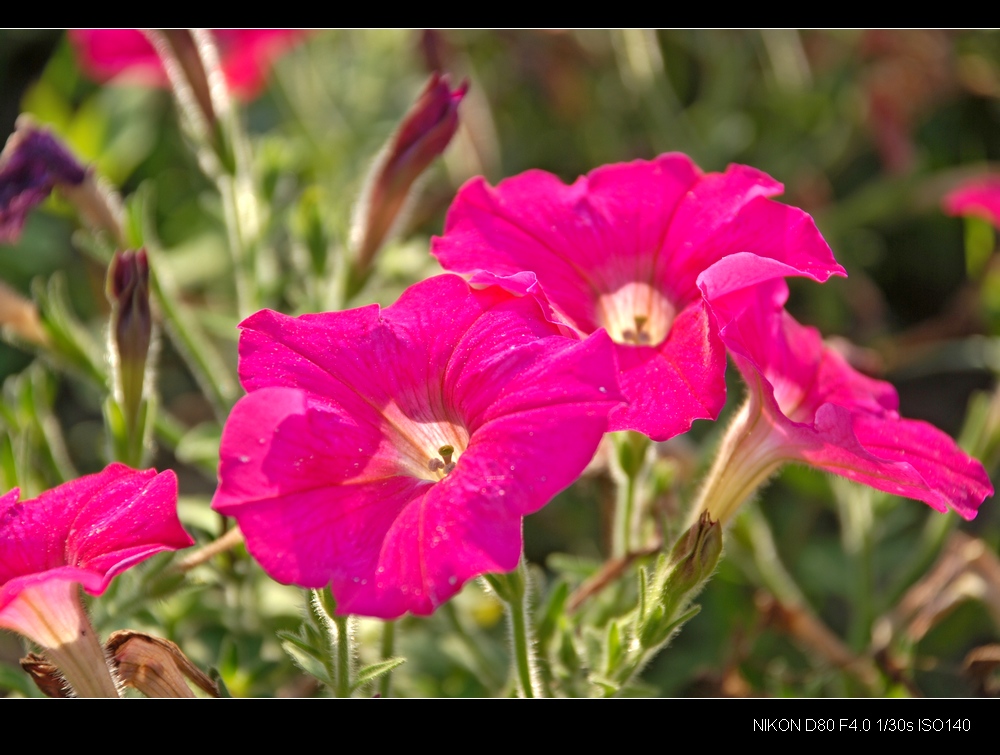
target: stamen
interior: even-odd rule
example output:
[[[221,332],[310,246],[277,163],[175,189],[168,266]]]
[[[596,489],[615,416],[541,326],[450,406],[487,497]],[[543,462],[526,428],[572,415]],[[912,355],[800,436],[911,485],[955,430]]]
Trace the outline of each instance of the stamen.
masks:
[[[429,459],[428,466],[431,471],[438,471],[444,469],[446,465],[442,460],[437,458]]]

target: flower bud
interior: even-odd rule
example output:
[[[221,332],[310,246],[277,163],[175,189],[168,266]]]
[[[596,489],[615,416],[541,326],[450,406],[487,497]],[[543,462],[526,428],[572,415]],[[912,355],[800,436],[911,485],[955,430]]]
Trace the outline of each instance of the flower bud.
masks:
[[[12,243],[18,240],[29,212],[48,197],[55,186],[75,187],[82,184],[87,176],[86,170],[60,141],[47,130],[38,127],[30,119],[22,117],[18,122],[15,132],[9,137],[0,157],[0,243]]]
[[[216,697],[220,695],[214,682],[192,663],[174,642],[131,630],[121,630],[112,633],[106,644],[107,651],[116,667],[122,683],[138,690],[149,698],[187,698],[196,697],[185,680],[190,680],[209,695]]]
[[[375,254],[394,229],[415,181],[447,146],[458,128],[458,106],[469,87],[466,81],[453,91],[446,78],[435,72],[422,92],[382,151],[370,174],[355,213],[352,234],[352,245],[357,253],[356,268],[362,277],[368,270]]]
[[[112,306],[111,326],[110,330],[113,351],[117,359],[117,388],[121,394],[120,398],[130,423],[134,422],[142,399],[147,358],[151,342],[152,322],[149,295],[149,268],[146,251],[141,249],[135,252],[129,251],[117,251],[108,270],[107,285],[107,294]]]
[[[677,542],[672,549],[667,565],[671,570],[664,587],[664,597],[670,596],[678,599],[699,588],[714,572],[722,551],[722,528],[718,521],[713,521],[706,511],[699,519]]]

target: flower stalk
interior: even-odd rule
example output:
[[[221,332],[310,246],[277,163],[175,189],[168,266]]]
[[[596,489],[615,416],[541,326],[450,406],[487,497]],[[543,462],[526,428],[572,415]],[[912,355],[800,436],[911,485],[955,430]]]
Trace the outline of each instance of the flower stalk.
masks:
[[[15,630],[38,644],[46,656],[59,670],[76,697],[119,697],[118,685],[107,662],[104,649],[80,602],[77,584],[64,580],[50,580],[22,590],[17,598],[3,610],[2,626]]]
[[[529,606],[530,585],[525,562],[523,556],[516,569],[509,573],[483,575],[486,580],[506,606],[512,649],[512,660],[519,696],[525,698],[533,698],[541,696],[537,663],[533,647],[533,631],[531,625]]]
[[[706,514],[724,525],[729,522],[741,504],[753,495],[782,464],[782,458],[776,450],[771,426],[762,415],[760,404],[755,391],[751,390],[745,403],[739,410],[724,435],[715,459],[692,508],[692,516],[697,517]]]

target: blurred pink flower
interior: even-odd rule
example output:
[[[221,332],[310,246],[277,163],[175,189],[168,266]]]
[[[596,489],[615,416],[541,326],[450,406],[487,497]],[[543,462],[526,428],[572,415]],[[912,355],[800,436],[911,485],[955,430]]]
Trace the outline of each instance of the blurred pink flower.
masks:
[[[983,500],[993,493],[993,487],[981,463],[965,454],[949,436],[926,422],[900,418],[896,391],[889,383],[869,378],[855,371],[840,354],[824,344],[818,332],[795,321],[783,308],[789,292],[783,280],[739,292],[714,305],[724,324],[720,333],[749,387],[749,401],[737,418],[723,445],[717,470],[724,480],[720,483],[710,474],[703,505],[714,517],[726,520],[751,491],[784,463],[799,462],[896,495],[921,500],[942,513],[950,508],[966,519],[974,518]]]
[[[69,38],[75,47],[82,66],[90,76],[102,82],[118,78],[146,86],[167,86],[167,79],[160,60],[153,47],[141,31],[134,29],[77,29],[69,31]],[[302,37],[302,30],[278,29],[214,29],[213,33],[217,42],[222,67],[232,93],[245,100],[253,99],[263,90],[271,62]]]
[[[259,312],[241,324],[240,375],[248,394],[234,408],[222,434],[220,484],[212,505],[220,512],[237,519],[251,553],[277,581],[318,589],[330,585],[340,612],[394,619],[407,611],[428,615],[477,574],[514,569],[521,553],[521,517],[540,509],[581,474],[607,428],[608,412],[621,401],[612,345],[604,332],[582,341],[566,339],[542,314],[535,298],[515,296],[495,286],[473,290],[458,276],[445,275],[412,286],[388,309],[373,305],[353,310],[292,318],[270,311]]]
[[[782,192],[782,184],[748,166],[732,165],[723,173],[704,174],[683,154],[665,154],[654,160],[602,166],[568,186],[547,172],[532,170],[491,187],[480,177],[462,187],[447,216],[444,235],[433,240],[432,250],[446,269],[476,275],[513,276],[525,290],[547,299],[555,318],[581,337],[605,327],[615,344],[627,406],[620,406],[611,416],[611,430],[637,430],[659,441],[688,430],[695,419],[714,419],[725,402],[725,354],[714,318],[697,284],[704,281],[714,296],[785,275],[804,275],[820,282],[844,272],[806,212],[767,199]]]
[[[87,676],[109,679],[99,647],[79,602],[77,584],[95,596],[103,593],[115,576],[155,554],[193,545],[191,538],[183,529],[176,515],[177,483],[174,472],[136,471],[121,464],[111,464],[102,472],[70,481],[31,500],[20,502],[18,488],[0,498],[0,627],[16,631],[40,644],[73,683],[87,689]],[[93,664],[88,670],[80,671],[89,657]]]
[[[959,216],[973,216],[982,218],[992,223],[995,227],[1000,228],[1000,176],[984,176],[967,181],[949,193],[943,200],[944,209],[949,214]]]

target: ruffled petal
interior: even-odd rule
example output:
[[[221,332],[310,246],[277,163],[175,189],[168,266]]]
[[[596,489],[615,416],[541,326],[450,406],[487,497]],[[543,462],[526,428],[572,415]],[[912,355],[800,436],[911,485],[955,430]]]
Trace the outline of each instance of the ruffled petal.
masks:
[[[615,344],[621,375],[622,391],[628,403],[616,409],[611,416],[611,430],[636,430],[659,442],[687,431],[695,419],[715,419],[725,402],[726,388],[724,375],[726,354],[712,317],[704,303],[699,302],[685,309],[676,319],[666,341],[656,347],[650,347]]]

